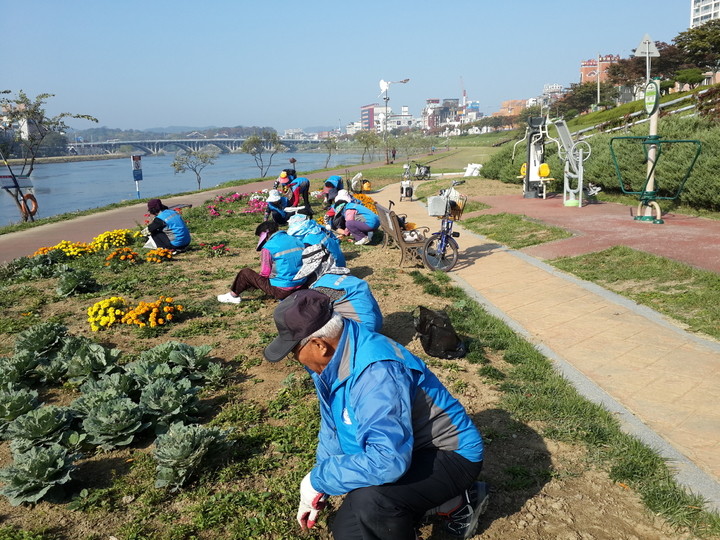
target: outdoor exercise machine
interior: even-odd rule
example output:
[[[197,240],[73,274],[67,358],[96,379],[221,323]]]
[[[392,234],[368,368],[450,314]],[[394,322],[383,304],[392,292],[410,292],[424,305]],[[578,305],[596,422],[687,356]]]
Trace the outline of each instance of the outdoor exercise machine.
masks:
[[[547,130],[547,116],[540,117],[528,117],[528,124],[524,138],[514,144],[512,160],[514,164],[515,153],[516,147],[526,140],[526,161],[521,170],[521,174],[519,178],[523,178],[523,198],[538,198],[542,190],[543,199],[545,196],[545,185],[548,181],[549,169],[544,160],[545,141],[549,136]],[[540,175],[544,172],[544,176]]]
[[[572,136],[566,123],[563,119],[555,119],[553,123],[557,131],[559,139],[558,146],[558,156],[564,163],[563,194],[563,202],[564,206],[575,206],[582,207],[583,203],[584,187],[584,162],[591,156],[591,146],[585,141],[573,141]]]
[[[645,91],[645,109],[650,117],[649,136],[635,136],[615,137],[610,140],[610,149],[617,176],[623,193],[638,196],[639,200],[637,214],[633,220],[658,224],[663,224],[662,212],[657,200],[675,200],[679,197],[690,174],[701,152],[701,142],[697,140],[662,140],[661,136],[657,135],[659,114],[659,86],[656,80],[651,80],[647,85]],[[695,152],[691,163],[673,196],[659,196],[660,189],[659,182],[656,176],[656,168],[662,154],[662,146],[670,144],[690,144],[695,145]],[[638,141],[642,146],[647,164],[647,172],[642,191],[630,191],[626,189],[618,163],[613,143],[620,140]]]

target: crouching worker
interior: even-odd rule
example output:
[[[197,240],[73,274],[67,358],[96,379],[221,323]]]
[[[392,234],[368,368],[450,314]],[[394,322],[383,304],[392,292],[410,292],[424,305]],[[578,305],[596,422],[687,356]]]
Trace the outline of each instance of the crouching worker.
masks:
[[[249,289],[258,289],[278,300],[284,299],[302,286],[306,280],[293,280],[302,265],[302,253],[304,246],[300,241],[283,231],[278,231],[278,224],[273,221],[265,221],[256,228],[255,233],[259,238],[256,250],[261,252],[261,269],[259,273],[249,268],[242,269],[237,275],[231,287],[231,291],[216,298],[221,302],[239,304],[242,300],[241,293]]]
[[[346,190],[341,190],[338,194],[335,200],[335,212],[340,214],[344,217],[346,230],[346,234],[351,234],[355,240],[355,244],[360,245],[368,244],[372,239],[373,232],[378,229],[380,223],[379,218],[374,212],[367,208],[361,203],[354,200]]]
[[[150,237],[144,247],[149,248],[162,248],[169,249],[173,251],[183,251],[187,248],[191,241],[191,236],[186,224],[181,216],[177,211],[170,209],[162,203],[160,199],[150,199],[147,204],[148,211],[154,218],[152,222],[143,230],[143,234]]]
[[[346,266],[346,261],[337,237],[325,228],[315,221],[302,214],[297,214],[289,218],[287,233],[301,240],[306,247],[312,245],[321,244],[327,248],[335,259],[335,264],[342,267]]]
[[[331,300],[334,311],[346,318],[350,318],[371,330],[378,333],[381,329],[383,322],[381,310],[366,281],[351,275],[349,268],[336,266],[334,257],[324,245],[316,244],[305,248],[302,255],[302,267],[294,279],[307,279],[306,286],[327,295]]]
[[[446,530],[455,536],[466,539],[474,535],[479,518],[487,506],[487,485],[476,480],[482,468],[483,444],[481,437],[463,407],[446,389],[422,361],[396,342],[334,312],[331,299],[315,290],[301,290],[292,294],[275,308],[274,317],[279,335],[263,352],[267,360],[275,363],[290,354],[307,369],[314,381],[320,404],[321,423],[315,465],[301,482],[297,520],[303,529],[313,527],[327,496],[346,495],[334,518],[332,528],[333,538],[345,540],[415,540],[417,526],[427,513],[436,513],[447,518]]]
[[[271,218],[279,225],[287,225],[289,219],[292,215],[285,211],[285,210],[288,205],[288,201],[287,197],[282,196],[278,190],[273,189],[269,191],[267,199],[267,207],[265,217],[266,221]]]

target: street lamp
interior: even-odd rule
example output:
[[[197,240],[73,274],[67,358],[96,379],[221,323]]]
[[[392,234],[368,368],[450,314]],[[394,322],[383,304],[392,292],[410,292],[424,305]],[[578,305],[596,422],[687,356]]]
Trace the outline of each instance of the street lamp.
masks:
[[[385,96],[383,98],[385,102],[384,134],[385,147],[386,153],[386,165],[389,164],[388,132],[388,127],[387,123],[388,119],[388,103],[389,99],[388,94],[388,90],[390,85],[399,83],[403,84],[407,83],[409,79],[398,81],[388,82],[381,79],[380,83],[381,95],[384,91]]]

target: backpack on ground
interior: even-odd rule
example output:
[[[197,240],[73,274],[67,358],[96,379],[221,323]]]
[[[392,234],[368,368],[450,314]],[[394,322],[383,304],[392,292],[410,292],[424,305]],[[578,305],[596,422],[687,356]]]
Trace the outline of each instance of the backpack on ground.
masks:
[[[465,346],[454,329],[448,315],[444,312],[434,311],[419,305],[413,313],[415,328],[420,337],[421,343],[426,354],[434,357],[448,359],[465,357],[466,353]]]

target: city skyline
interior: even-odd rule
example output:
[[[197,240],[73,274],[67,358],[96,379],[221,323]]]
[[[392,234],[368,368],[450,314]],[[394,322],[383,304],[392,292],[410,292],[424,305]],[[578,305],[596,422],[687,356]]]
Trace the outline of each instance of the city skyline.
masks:
[[[547,83],[568,86],[579,81],[580,62],[601,54],[617,54],[626,59],[647,32],[653,40],[669,42],[689,25],[687,4],[673,0],[659,0],[650,8],[646,3],[609,0],[603,4],[603,15],[579,11],[575,2],[560,0],[541,7],[528,0],[486,6],[467,0],[452,0],[441,5],[421,0],[409,6],[399,2],[332,3],[312,0],[301,4],[278,0],[263,5],[242,1],[216,0],[199,5],[183,0],[110,4],[76,0],[60,3],[38,0],[29,19],[20,3],[5,6],[5,43],[10,45],[11,59],[4,67],[0,90],[24,91],[32,98],[41,93],[54,93],[45,106],[49,115],[67,112],[96,116],[98,124],[72,120],[71,127],[81,130],[97,126],[124,129],[143,129],[176,126],[271,126],[279,130],[317,126],[343,126],[359,120],[361,106],[382,101],[379,81],[411,80],[388,88],[389,105],[395,112],[408,105],[410,114],[418,116],[427,99],[461,99],[463,85],[469,100],[479,101],[484,115],[498,110],[503,100],[535,98]]]

